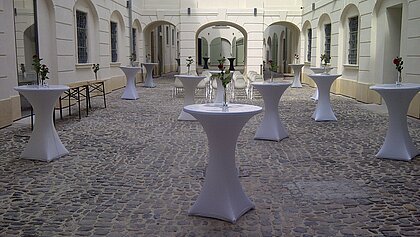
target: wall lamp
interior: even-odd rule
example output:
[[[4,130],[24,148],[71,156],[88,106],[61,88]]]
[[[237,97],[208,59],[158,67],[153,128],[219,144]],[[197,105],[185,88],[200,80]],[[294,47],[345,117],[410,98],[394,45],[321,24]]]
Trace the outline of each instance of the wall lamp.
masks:
[[[187,14],[190,15],[191,15],[191,8],[187,8]]]
[[[254,16],[257,16],[257,8],[254,8]]]

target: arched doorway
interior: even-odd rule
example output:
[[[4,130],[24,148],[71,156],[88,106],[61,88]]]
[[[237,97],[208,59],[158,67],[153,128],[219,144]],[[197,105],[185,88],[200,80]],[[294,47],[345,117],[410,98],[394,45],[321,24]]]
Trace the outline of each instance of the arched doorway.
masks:
[[[154,62],[158,64],[154,71],[154,75],[159,75],[170,72],[175,71],[177,68],[176,58],[178,57],[177,40],[177,29],[175,25],[170,22],[166,21],[156,21],[148,24],[144,29],[143,35],[144,37],[144,51],[146,62]]]
[[[379,83],[395,83],[397,76],[397,71],[396,71],[392,61],[396,56],[400,56],[404,57],[405,52],[403,47],[401,38],[404,30],[403,13],[406,6],[406,1],[382,1],[378,0],[374,8],[373,17],[373,24],[377,26],[373,28],[377,31],[373,33],[374,44],[376,44],[374,55],[376,55],[375,79],[374,80]]]
[[[290,22],[281,21],[273,23],[266,28],[264,32],[264,40],[267,42],[266,47],[266,60],[272,60],[276,67],[278,72],[285,73],[291,73],[291,68],[287,65],[293,63],[295,54],[299,54],[299,47],[300,31],[297,26]]]
[[[213,22],[203,25],[197,30],[196,35],[196,43],[198,44],[200,38],[202,43],[204,39],[211,44],[208,45],[209,54],[206,56],[210,58],[210,68],[217,68],[218,60],[223,57],[228,58],[235,57],[234,64],[242,67],[236,68],[236,70],[244,70],[246,55],[246,50],[247,34],[245,30],[240,26],[236,24],[231,22],[221,21],[216,21],[218,22]],[[206,57],[204,49],[200,51],[198,49],[196,52],[196,57],[199,58]],[[230,62],[226,59],[225,63],[227,64]],[[203,48],[203,42],[202,45]]]

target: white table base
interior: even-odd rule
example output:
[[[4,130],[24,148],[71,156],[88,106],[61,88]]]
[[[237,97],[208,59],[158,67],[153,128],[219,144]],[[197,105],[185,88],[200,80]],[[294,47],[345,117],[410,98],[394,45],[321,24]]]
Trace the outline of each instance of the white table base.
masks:
[[[205,78],[205,76],[201,76],[183,75],[174,75],[182,82],[184,89],[184,107],[188,105],[194,104],[195,87],[200,83],[199,82]],[[191,114],[187,113],[183,110],[181,110],[181,112],[178,118],[178,120],[189,121],[194,121],[196,120]]]
[[[251,209],[256,207],[245,194],[239,181],[238,172],[235,163],[235,154],[236,142],[240,132],[244,125],[252,116],[261,111],[259,107],[259,111],[255,110],[251,113],[241,114],[212,115],[206,114],[192,113],[202,125],[208,137],[209,151],[209,157],[204,184],[197,200],[189,211],[189,215],[194,215],[215,218],[228,221],[234,223],[238,220],[238,218]],[[238,106],[233,103],[231,106]],[[188,105],[184,110],[189,107]]]
[[[20,158],[35,160],[46,161],[51,161],[59,158],[65,155],[69,154],[69,152],[62,143],[57,133],[53,123],[53,117],[54,105],[59,97],[69,87],[62,86],[58,86],[55,89],[47,91],[35,91],[36,89],[31,91],[19,90],[23,87],[16,87],[15,89],[24,95],[32,105],[35,115],[34,129],[26,146]],[[65,88],[60,90],[58,87]],[[54,88],[54,85],[49,87]],[[46,88],[41,90],[47,90]]]
[[[254,139],[266,140],[279,141],[283,139],[288,137],[288,133],[279,116],[278,104],[281,97],[285,91],[292,83],[252,83],[253,86],[259,90],[263,98],[265,107],[264,108],[264,116],[262,121],[255,135]]]
[[[342,75],[336,74],[310,74],[309,76],[314,80],[317,86],[318,94],[318,99],[316,109],[311,117],[316,121],[338,121],[332,109],[330,101],[330,89],[333,82],[337,78]]]
[[[392,91],[388,89],[382,90],[375,89],[376,86],[372,86],[371,89],[376,90],[384,99],[388,109],[389,118],[388,127],[384,143],[379,151],[376,155],[376,157],[381,158],[398,160],[409,161],[420,153],[418,149],[415,146],[408,132],[407,119],[407,112],[411,101],[420,89],[420,84],[417,89],[411,90],[409,89],[396,91],[398,89]],[[389,86],[395,86],[394,84]]]
[[[144,83],[144,87],[152,88],[156,87],[156,86],[153,81],[153,74],[152,74],[154,66],[158,64],[156,63],[144,63],[141,65],[144,65],[146,69],[147,73],[146,74],[145,82]]]
[[[122,96],[121,95],[121,99],[131,100],[135,100],[139,98],[138,93],[136,89],[135,80],[135,76],[137,73],[141,68],[139,67],[120,67],[120,68],[124,73],[125,74],[127,79],[127,83]]]
[[[293,88],[302,88],[301,81],[300,82],[301,76],[301,70],[304,65],[302,64],[288,64],[293,68],[294,72],[294,78],[293,82],[291,86]]]

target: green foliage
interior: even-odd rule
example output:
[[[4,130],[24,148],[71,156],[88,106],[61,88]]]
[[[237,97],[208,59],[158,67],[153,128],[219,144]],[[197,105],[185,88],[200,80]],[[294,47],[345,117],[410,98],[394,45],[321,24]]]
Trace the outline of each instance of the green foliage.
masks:
[[[222,85],[225,89],[226,87],[229,83],[230,83],[232,79],[232,75],[228,69],[227,71],[221,70],[221,74],[220,72],[219,77],[220,81],[221,79]]]

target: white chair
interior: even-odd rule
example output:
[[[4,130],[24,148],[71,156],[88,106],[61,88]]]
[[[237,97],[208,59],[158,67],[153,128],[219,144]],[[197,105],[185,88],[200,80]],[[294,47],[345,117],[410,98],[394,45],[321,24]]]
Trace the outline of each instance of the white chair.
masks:
[[[211,73],[206,70],[201,73],[201,76],[207,76],[201,81],[200,81],[196,88],[197,88],[199,91],[204,89],[205,96],[206,100],[209,96],[209,85],[211,78]]]
[[[235,71],[233,74],[233,85],[232,94],[232,98],[235,98],[235,90],[244,90],[246,98],[250,97],[249,96],[248,91],[249,85],[247,81],[243,75],[238,71]]]
[[[253,87],[251,83],[254,82],[264,82],[264,80],[263,76],[258,74],[257,72],[253,71],[249,71],[247,74],[247,78],[251,84],[249,90],[249,98],[252,99],[253,99]]]

